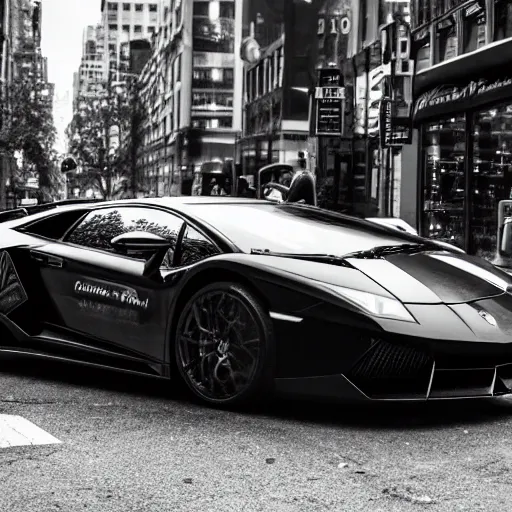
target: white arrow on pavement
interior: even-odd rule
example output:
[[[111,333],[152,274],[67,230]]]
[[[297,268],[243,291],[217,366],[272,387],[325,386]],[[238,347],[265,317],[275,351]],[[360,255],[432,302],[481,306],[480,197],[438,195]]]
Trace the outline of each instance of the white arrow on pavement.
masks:
[[[31,422],[20,416],[0,414],[0,448],[5,448],[19,446],[57,444],[62,442],[57,439]]]

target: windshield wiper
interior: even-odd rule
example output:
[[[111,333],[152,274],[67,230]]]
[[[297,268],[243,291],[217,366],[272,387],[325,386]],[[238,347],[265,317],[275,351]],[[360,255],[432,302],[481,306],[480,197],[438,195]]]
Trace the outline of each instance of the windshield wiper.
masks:
[[[414,243],[412,244],[405,244],[386,246],[378,246],[371,249],[353,252],[343,255],[343,258],[372,259],[376,259],[395,254],[413,254],[429,250],[440,250],[440,247],[434,244],[426,243]]]
[[[349,263],[345,261],[345,257],[325,254],[315,254],[293,253],[288,253],[274,252],[267,249],[251,249],[250,254],[255,255],[259,255],[279,257],[307,261],[330,264],[347,267],[352,267]]]

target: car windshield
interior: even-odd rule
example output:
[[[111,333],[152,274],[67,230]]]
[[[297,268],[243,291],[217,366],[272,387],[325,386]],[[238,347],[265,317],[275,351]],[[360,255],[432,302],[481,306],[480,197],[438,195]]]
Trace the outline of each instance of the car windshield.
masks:
[[[386,228],[356,219],[335,215],[324,211],[306,207],[287,205],[276,205],[269,202],[259,205],[254,204],[194,205],[193,213],[221,232],[244,252],[249,252],[253,249],[267,249],[275,252],[298,253],[322,253],[340,256],[352,252],[371,249],[378,246],[390,246],[420,241],[422,240],[398,231],[389,232],[392,228]]]

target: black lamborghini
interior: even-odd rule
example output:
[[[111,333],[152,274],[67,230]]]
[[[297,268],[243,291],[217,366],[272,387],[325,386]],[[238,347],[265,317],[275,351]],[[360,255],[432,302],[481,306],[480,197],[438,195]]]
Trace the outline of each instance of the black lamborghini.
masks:
[[[232,406],[250,403],[274,391],[338,399],[413,400],[494,396],[512,393],[512,277],[481,259],[471,257],[456,248],[378,224],[305,205],[230,198],[191,197],[135,200],[64,206],[0,223],[0,352],[83,364],[180,381],[202,400],[212,405]]]

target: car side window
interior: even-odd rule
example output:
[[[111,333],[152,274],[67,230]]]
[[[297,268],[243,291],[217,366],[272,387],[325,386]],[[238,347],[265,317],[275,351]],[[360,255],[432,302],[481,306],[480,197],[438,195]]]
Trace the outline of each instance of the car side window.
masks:
[[[171,248],[165,258],[163,265],[167,267],[171,266],[178,236],[184,222],[174,215],[160,210],[142,207],[120,207],[97,210],[89,213],[67,236],[64,241],[85,247],[115,253],[110,241],[117,236],[132,231],[143,231],[162,236],[171,242]],[[130,254],[130,258],[144,259],[144,255]]]
[[[193,264],[220,253],[219,249],[208,239],[198,231],[190,226],[186,228],[182,242],[181,251],[181,258],[179,264],[181,266],[185,266]]]

